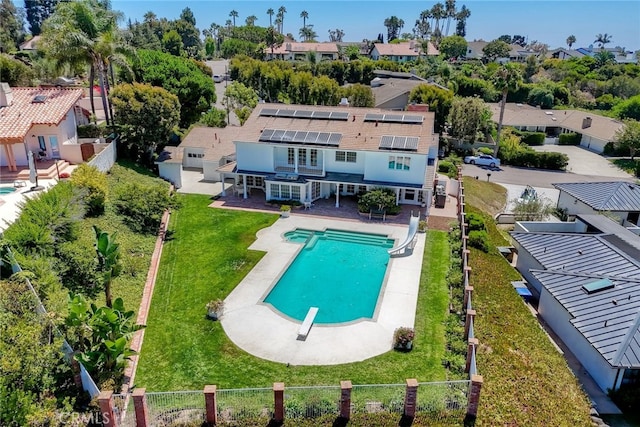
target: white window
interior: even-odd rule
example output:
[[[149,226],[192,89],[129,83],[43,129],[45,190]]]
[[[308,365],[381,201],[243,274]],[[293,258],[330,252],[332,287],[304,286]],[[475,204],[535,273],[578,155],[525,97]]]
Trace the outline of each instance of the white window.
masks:
[[[357,154],[358,153],[354,152],[336,151],[336,162],[343,162],[356,163],[357,159]]]
[[[388,168],[396,170],[410,170],[410,157],[398,156],[389,156]]]
[[[294,148],[287,148],[288,152],[287,163],[290,165],[294,165],[295,161],[295,153]]]
[[[304,166],[306,165],[307,161],[307,151],[304,149],[299,149],[298,154],[298,161],[299,165]]]
[[[270,188],[271,198],[274,199],[279,199],[280,197],[280,185],[276,184],[270,184]]]
[[[272,183],[270,185],[270,193],[271,199],[292,200],[300,200],[301,190],[299,185],[280,184]]]
[[[310,152],[310,165],[313,166],[317,166],[318,164],[318,150],[316,149],[311,149]]]

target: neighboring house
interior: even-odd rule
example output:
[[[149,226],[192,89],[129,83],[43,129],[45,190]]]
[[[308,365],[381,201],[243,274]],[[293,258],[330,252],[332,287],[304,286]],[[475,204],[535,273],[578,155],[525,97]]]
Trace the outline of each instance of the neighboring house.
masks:
[[[621,64],[631,63],[632,64],[638,64],[638,58],[635,52],[631,51],[625,49],[620,47],[608,48],[595,48],[591,45],[586,48],[578,48],[577,51],[587,56],[595,56],[598,52],[605,51],[610,52],[613,56],[616,63]]]
[[[179,189],[182,183],[181,173],[182,169],[195,169],[203,171],[203,180],[209,182],[217,182],[221,181],[220,173],[216,170],[221,166],[234,160],[235,147],[233,141],[240,128],[236,127],[217,128],[205,127],[193,127],[178,147],[167,147],[157,161],[160,176],[174,184]]]
[[[339,49],[343,55],[347,48],[351,46],[356,46],[359,50],[359,55],[364,56],[368,56],[370,52],[370,46],[369,42],[364,41],[362,42],[335,42]]]
[[[426,111],[391,112],[370,108],[269,104],[258,104],[246,123],[239,129],[234,139],[236,161],[219,168],[222,181],[232,177],[246,199],[251,190],[264,191],[265,200],[296,200],[302,202],[334,197],[338,207],[340,196],[354,195],[380,186],[394,189],[398,204],[430,205],[435,171],[439,136],[433,133],[434,114]]]
[[[340,53],[337,44],[333,42],[315,43],[285,42],[279,47],[272,49],[268,47],[264,50],[266,59],[271,60],[276,59],[289,61],[302,60],[307,60],[310,52],[314,52],[316,62],[327,60],[336,60],[340,58]]]
[[[524,104],[507,103],[504,111],[503,125],[514,127],[521,130],[540,132],[545,132],[549,138],[557,138],[558,134],[575,132],[581,135],[581,146],[597,153],[602,153],[606,144],[614,141],[616,132],[623,127],[623,123],[617,120],[590,112],[575,110],[544,110]],[[492,111],[493,121],[498,123],[500,114],[500,103],[490,103],[489,105]]]
[[[406,110],[409,103],[409,97],[412,90],[417,86],[423,84],[436,86],[441,89],[448,90],[447,88],[410,73],[386,72],[376,70],[374,73],[377,76],[370,83],[375,100],[375,107],[378,108],[392,110]]]
[[[578,215],[575,222],[556,223],[518,222],[512,235],[517,252],[516,266],[527,281],[531,289],[539,298],[538,311],[543,319],[563,341],[603,391],[618,389],[623,384],[640,382],[640,236],[602,215]]]
[[[585,56],[585,53],[578,51],[578,50],[562,48],[558,48],[550,51],[548,55],[552,58],[560,59],[564,60],[574,58],[580,58]]]
[[[37,35],[26,41],[21,44],[20,43],[19,50],[22,51],[34,52],[37,50],[37,46],[41,38],[41,36]]]
[[[84,161],[77,134],[77,124],[88,124],[88,113],[77,105],[83,94],[82,89],[21,87],[12,88],[6,83],[0,83],[0,146],[0,166],[7,167],[9,171],[17,171],[18,167],[28,166],[28,151],[32,151],[40,160],[63,159],[75,164]]]
[[[594,182],[553,184],[560,192],[557,206],[561,209],[566,209],[569,215],[588,214],[605,214],[624,226],[640,226],[640,186],[630,182],[617,181],[613,182]]]
[[[496,62],[502,63],[511,62],[525,62],[528,57],[533,55],[537,56],[536,52],[527,49],[517,44],[510,44],[510,49],[509,56],[497,58]],[[481,40],[475,40],[467,43],[467,51],[465,55],[465,59],[474,59],[481,60],[484,58],[484,54],[483,50],[489,42]]]
[[[421,42],[412,41],[399,43],[374,43],[373,47],[370,53],[370,57],[375,60],[385,59],[397,62],[405,62],[417,60],[419,57],[427,55],[430,56],[437,56],[440,52],[429,40],[428,45],[428,51],[426,52],[422,51]]]

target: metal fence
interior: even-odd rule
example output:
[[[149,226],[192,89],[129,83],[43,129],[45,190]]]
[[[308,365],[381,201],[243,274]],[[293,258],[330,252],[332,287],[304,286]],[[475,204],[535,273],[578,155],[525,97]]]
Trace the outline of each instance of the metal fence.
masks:
[[[205,422],[205,399],[202,391],[181,391],[179,392],[166,392],[146,393],[148,414],[153,426],[159,427],[184,424],[196,421]]]
[[[339,410],[341,389],[337,386],[315,386],[313,387],[286,387],[284,395],[285,418],[294,419],[315,418],[326,415],[339,415]]]
[[[391,413],[402,414],[404,407],[404,399],[406,388],[406,384],[392,384],[388,385],[354,385],[352,390],[351,399],[351,409],[353,414],[362,413],[389,412]]]
[[[218,390],[216,395],[219,420],[225,422],[234,422],[251,419],[267,421],[273,417],[274,404],[273,391],[271,388],[249,388],[247,389],[240,389]]]
[[[467,408],[470,381],[465,380],[459,381],[440,382],[426,383],[419,383],[419,390],[417,396],[416,412],[418,416],[422,415],[427,416],[431,419],[438,419],[456,417],[463,418]]]

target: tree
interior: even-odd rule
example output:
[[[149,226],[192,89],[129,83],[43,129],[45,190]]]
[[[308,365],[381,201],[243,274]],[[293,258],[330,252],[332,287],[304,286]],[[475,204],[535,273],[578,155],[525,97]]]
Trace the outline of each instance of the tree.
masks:
[[[526,44],[526,39],[524,36],[520,35],[513,35],[512,40],[512,44],[514,44],[518,45],[522,47],[525,47],[527,43]]]
[[[483,49],[484,56],[488,62],[494,62],[498,58],[503,58],[509,56],[510,49],[510,45],[501,40],[493,40],[486,45]]]
[[[284,41],[284,38],[282,34],[276,32],[276,31],[271,25],[267,30],[265,39],[265,43],[270,49],[273,58],[274,50],[280,47]]]
[[[254,15],[249,15],[245,20],[246,27],[247,26],[254,26],[258,18]]]
[[[200,123],[201,123],[209,127],[214,127],[223,128],[227,126],[227,117],[226,112],[222,109],[217,109],[213,106],[209,111],[203,114]]]
[[[330,29],[328,30],[329,36],[329,41],[334,42],[342,42],[345,34],[343,30],[339,29],[335,29],[335,30]]]
[[[93,228],[95,236],[95,247],[98,263],[98,271],[102,273],[102,281],[104,286],[106,306],[112,308],[112,303],[111,286],[113,278],[117,277],[121,270],[121,264],[119,260],[120,253],[119,244],[115,242],[116,237],[116,233],[110,235],[94,225]]]
[[[440,27],[440,22],[442,19],[444,24],[444,18],[446,18],[446,12],[444,4],[439,2],[434,5],[431,10],[431,14],[435,20],[435,25],[434,32],[439,29],[439,33],[442,34],[442,30]]]
[[[168,53],[175,56],[182,56],[184,46],[181,38],[177,31],[171,30],[163,35],[162,42],[163,50]]]
[[[512,42],[512,38],[510,35],[504,34],[506,35],[502,35],[495,40],[500,40],[506,42],[504,43],[511,44]]]
[[[347,97],[349,101],[349,105],[353,107],[375,107],[375,98],[372,91],[370,86],[361,84],[354,84],[343,89],[342,97]]]
[[[460,11],[456,16],[457,21],[456,28],[456,35],[464,37],[466,36],[466,21],[471,15],[470,11],[464,4]]]
[[[445,12],[447,20],[447,23],[445,36],[448,36],[451,19],[456,17],[457,13],[456,5],[455,4],[455,0],[446,0],[445,3]]]
[[[435,122],[434,127],[436,132],[442,132],[445,122],[450,110],[453,97],[453,93],[446,89],[442,89],[432,84],[420,84],[412,89],[409,96],[409,101],[429,105],[429,111],[433,111],[435,114]]]
[[[112,92],[111,97],[116,113],[117,122],[121,128],[121,142],[128,150],[133,160],[141,160],[150,164],[153,155],[159,147],[166,145],[177,127],[180,119],[180,104],[177,97],[162,88],[138,83],[132,84],[119,84]]]
[[[0,3],[0,22],[2,25],[0,29],[0,53],[5,53],[17,50],[18,46],[24,39],[24,31],[23,18],[20,13],[11,0],[2,0]]]
[[[237,11],[236,10],[232,10],[229,14],[229,15],[232,19],[233,25],[234,28],[236,25],[235,20],[239,15]]]
[[[179,34],[182,42],[182,46],[190,58],[201,58],[202,44],[199,30],[196,27],[190,20],[180,19],[172,22],[170,27]]]
[[[284,35],[284,30],[283,26],[284,20],[284,16],[287,12],[286,7],[284,6],[280,6],[277,13],[277,17],[279,20],[279,32]]]
[[[247,119],[251,111],[257,104],[258,100],[258,96],[255,90],[239,82],[233,82],[226,88],[223,103],[227,109],[227,111],[232,110],[235,112],[242,126]]]
[[[300,37],[306,42],[310,42],[315,40],[317,38],[317,34],[313,29],[313,25],[309,25],[304,27],[300,28],[299,33]]]
[[[29,30],[32,36],[40,35],[44,21],[53,13],[59,0],[25,0],[26,19],[29,24]]]
[[[640,120],[640,95],[636,95],[628,99],[617,104],[614,110],[615,114],[621,119],[625,119],[627,118],[636,120]]]
[[[448,118],[448,122],[450,127],[449,134],[451,137],[457,140],[471,143],[485,139],[485,135],[489,133],[493,125],[491,118],[491,111],[487,105],[480,98],[474,97],[462,98],[464,97],[455,97],[451,103],[450,112]]]
[[[189,7],[185,7],[182,11],[180,15],[180,20],[186,21],[188,23],[194,26],[196,26],[196,21],[195,17],[193,13]]]
[[[502,95],[500,107],[500,111],[494,155],[497,159],[500,143],[500,136],[506,103],[509,90],[516,90],[522,80],[519,68],[516,64],[508,63],[501,66],[494,75],[493,82],[497,90],[501,91]]]
[[[606,33],[602,34],[597,34],[594,43],[598,43],[600,49],[604,49],[605,45],[611,42],[611,40],[612,36]]]
[[[273,8],[269,8],[266,13],[269,17],[269,26],[272,27],[272,18],[275,13]]]
[[[303,28],[306,28],[306,20],[308,19],[309,15],[307,11],[305,10],[303,10],[300,14],[300,16],[303,20]]]
[[[624,126],[615,133],[615,147],[625,150],[628,150],[632,161],[639,150],[640,152],[640,121],[628,119],[624,121]]]
[[[396,16],[392,16],[385,19],[384,22],[384,26],[387,27],[388,34],[387,37],[387,42],[390,42],[398,38],[400,28],[404,26],[404,21]]]
[[[600,50],[593,55],[597,67],[600,68],[605,66],[609,64],[616,64],[614,53],[604,50]]]
[[[463,57],[465,56],[467,49],[467,42],[463,37],[456,35],[445,37],[440,41],[439,50],[443,54],[445,58],[449,59]]]
[[[576,41],[576,37],[573,35],[567,36],[566,43],[570,49],[571,49],[573,45]]]

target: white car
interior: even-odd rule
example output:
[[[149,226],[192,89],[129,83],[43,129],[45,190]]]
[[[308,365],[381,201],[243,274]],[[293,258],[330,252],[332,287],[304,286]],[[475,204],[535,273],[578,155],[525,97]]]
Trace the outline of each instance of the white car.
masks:
[[[489,155],[483,154],[475,156],[466,156],[464,159],[464,163],[472,164],[480,166],[499,167],[500,165],[500,160]]]
[[[215,74],[214,76],[213,74],[213,79],[215,83],[219,83],[223,81],[223,77],[224,76]]]

